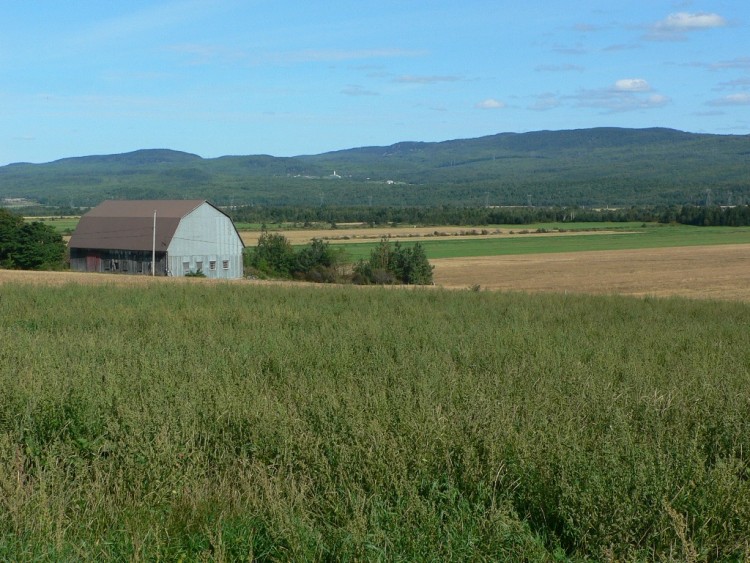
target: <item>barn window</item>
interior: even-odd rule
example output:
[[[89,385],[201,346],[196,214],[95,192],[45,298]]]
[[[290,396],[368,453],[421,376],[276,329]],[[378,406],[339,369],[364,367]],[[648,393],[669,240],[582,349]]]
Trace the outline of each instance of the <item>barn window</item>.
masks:
[[[216,266],[217,264],[215,260],[211,260],[210,262],[209,260],[209,268],[211,271],[215,271],[216,270]]]
[[[228,260],[224,260],[223,259],[222,264],[223,269],[228,270],[229,268],[230,261]]]
[[[184,262],[183,263],[183,271],[185,272],[189,272],[190,270],[190,262],[188,261]]]
[[[198,271],[202,272],[203,266],[203,262],[201,261],[197,261],[196,264],[196,271]]]

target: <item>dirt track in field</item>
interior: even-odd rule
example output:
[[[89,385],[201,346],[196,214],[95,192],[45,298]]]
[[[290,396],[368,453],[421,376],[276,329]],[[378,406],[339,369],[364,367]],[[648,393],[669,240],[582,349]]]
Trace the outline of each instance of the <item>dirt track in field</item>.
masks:
[[[465,289],[478,284],[482,290],[606,294],[616,294],[636,296],[680,296],[692,298],[750,301],[750,244],[634,250],[604,251],[489,257],[436,259],[432,261],[436,286],[453,289]],[[63,272],[28,272],[0,270],[0,284],[7,282],[59,285],[67,283],[128,285],[135,286],[157,283],[227,283],[220,280],[208,280],[197,278],[168,278]],[[300,285],[295,282],[239,281],[232,283]],[[317,287],[331,287],[312,284],[304,284]]]

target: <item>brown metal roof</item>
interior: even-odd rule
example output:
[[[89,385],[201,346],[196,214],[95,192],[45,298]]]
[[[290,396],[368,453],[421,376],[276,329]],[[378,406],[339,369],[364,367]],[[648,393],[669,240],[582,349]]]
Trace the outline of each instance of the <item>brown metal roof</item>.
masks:
[[[68,245],[72,248],[138,250],[152,250],[153,238],[153,217],[156,210],[156,251],[166,251],[182,218],[205,202],[205,200],[107,200],[81,217]]]

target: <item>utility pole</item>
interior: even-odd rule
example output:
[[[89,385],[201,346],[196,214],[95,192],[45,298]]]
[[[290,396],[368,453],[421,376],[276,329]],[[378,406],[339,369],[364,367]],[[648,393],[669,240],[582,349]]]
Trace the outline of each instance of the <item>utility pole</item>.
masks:
[[[152,277],[155,276],[156,258],[156,226],[157,212],[158,211],[154,210],[153,220],[152,241]]]

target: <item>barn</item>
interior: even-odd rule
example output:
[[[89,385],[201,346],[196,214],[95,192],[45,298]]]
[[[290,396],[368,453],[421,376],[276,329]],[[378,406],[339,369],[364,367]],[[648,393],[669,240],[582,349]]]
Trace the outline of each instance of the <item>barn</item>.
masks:
[[[104,272],[126,274],[151,274],[155,257],[155,275],[182,276],[200,271],[210,278],[236,279],[242,277],[244,244],[232,221],[224,212],[205,200],[108,200],[82,216],[69,242],[71,270],[85,272]]]

